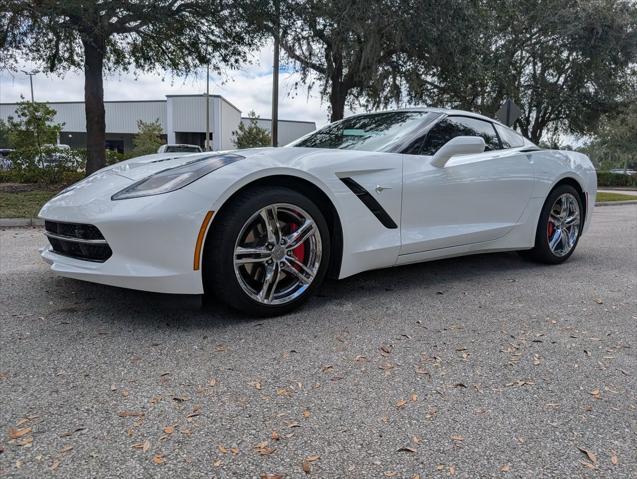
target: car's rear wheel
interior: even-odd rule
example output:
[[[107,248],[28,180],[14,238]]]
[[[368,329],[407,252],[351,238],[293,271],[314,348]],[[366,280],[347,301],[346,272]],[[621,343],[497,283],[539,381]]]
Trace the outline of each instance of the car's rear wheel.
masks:
[[[576,190],[570,185],[560,185],[550,193],[543,207],[537,227],[535,245],[533,249],[522,253],[526,256],[537,261],[549,264],[556,264],[564,262],[574,251],[579,240],[583,219],[583,208],[580,196]]]
[[[204,260],[204,278],[207,292],[211,292],[231,307],[250,314],[263,316],[283,314],[301,305],[323,281],[329,263],[330,239],[327,224],[319,208],[310,200],[296,191],[279,187],[259,187],[243,191],[223,210],[211,227],[211,238],[206,244]]]

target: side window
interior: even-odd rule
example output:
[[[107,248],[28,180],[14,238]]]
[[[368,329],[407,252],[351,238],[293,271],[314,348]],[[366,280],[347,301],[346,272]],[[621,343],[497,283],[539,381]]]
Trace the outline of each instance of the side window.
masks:
[[[420,154],[425,155],[433,155],[446,143],[455,137],[464,135],[465,133],[461,125],[450,118],[445,118],[433,126],[428,133],[423,144]]]
[[[513,130],[497,124],[494,124],[495,128],[501,140],[504,149],[511,148],[522,147],[525,143],[523,137],[515,132]]]
[[[478,136],[483,138],[485,142],[485,151],[500,149],[500,142],[492,124],[486,121],[468,117],[453,116],[446,118],[435,125],[428,133],[421,152],[422,155],[433,155],[447,142],[453,138],[459,136]]]

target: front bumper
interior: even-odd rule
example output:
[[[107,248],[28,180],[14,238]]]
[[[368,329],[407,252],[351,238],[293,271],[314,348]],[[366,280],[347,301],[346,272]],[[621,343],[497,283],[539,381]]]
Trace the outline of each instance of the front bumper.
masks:
[[[195,270],[193,264],[194,252],[200,227],[210,207],[210,200],[197,193],[182,189],[162,195],[115,201],[110,200],[110,195],[98,195],[93,192],[91,198],[84,202],[81,195],[74,192],[55,198],[45,205],[40,213],[41,218],[51,221],[89,224],[96,226],[103,235],[112,251],[112,255],[104,262],[87,261],[57,253],[49,246],[42,248],[41,255],[55,273],[66,277],[98,283],[152,292],[186,294],[203,294],[201,270]],[[122,185],[129,184],[129,180],[121,179]]]

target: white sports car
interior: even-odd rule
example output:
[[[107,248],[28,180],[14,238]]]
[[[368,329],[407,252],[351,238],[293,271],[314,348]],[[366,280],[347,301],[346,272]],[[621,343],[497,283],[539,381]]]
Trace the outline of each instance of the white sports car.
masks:
[[[297,307],[315,291],[327,274],[338,279],[368,270],[475,253],[516,250],[544,263],[561,263],[572,254],[582,233],[589,224],[596,195],[596,173],[587,156],[571,151],[543,150],[496,121],[470,112],[424,108],[356,115],[331,124],[282,148],[262,148],[216,153],[150,155],[109,166],[70,187],[48,202],[40,211],[50,245],[41,251],[55,273],[73,278],[129,288],[166,293],[214,294],[234,308],[256,315],[278,315]]]

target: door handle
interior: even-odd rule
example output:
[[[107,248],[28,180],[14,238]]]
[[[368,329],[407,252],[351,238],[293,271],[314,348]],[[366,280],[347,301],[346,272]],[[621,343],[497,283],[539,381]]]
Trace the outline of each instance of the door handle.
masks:
[[[381,186],[382,185],[377,185],[375,189],[375,190],[377,194],[383,193],[381,192],[388,189],[392,189],[391,187]]]

